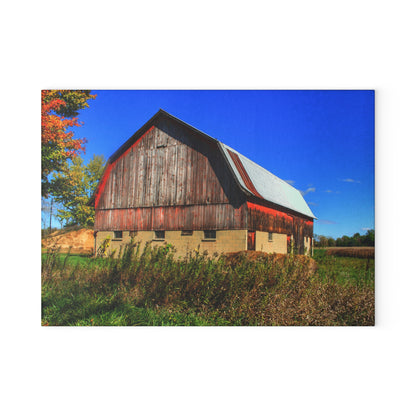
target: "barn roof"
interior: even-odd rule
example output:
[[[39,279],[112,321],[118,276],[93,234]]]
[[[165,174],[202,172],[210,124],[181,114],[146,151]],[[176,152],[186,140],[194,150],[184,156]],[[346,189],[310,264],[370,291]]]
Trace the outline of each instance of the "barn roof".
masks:
[[[223,152],[235,174],[241,186],[252,194],[265,200],[284,207],[312,218],[316,218],[305,201],[300,191],[254,162],[223,143],[219,142],[224,151]]]
[[[295,188],[286,182],[225,144],[190,125],[161,109],[114,153],[109,157],[109,163],[113,162],[153,125],[159,117],[163,116],[175,122],[180,124],[198,134],[203,136],[207,140],[216,143],[230,168],[239,186],[245,193],[283,207],[311,218],[316,218],[310,209],[300,192]],[[96,196],[94,192],[92,199]]]

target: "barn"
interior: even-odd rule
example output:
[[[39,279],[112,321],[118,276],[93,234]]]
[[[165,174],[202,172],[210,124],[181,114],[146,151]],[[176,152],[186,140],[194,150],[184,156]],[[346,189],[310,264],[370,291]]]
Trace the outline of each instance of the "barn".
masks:
[[[133,238],[143,243],[148,242],[155,247],[168,242],[175,247],[177,256],[184,256],[190,250],[206,251],[210,254],[250,250],[284,253],[292,250],[300,254],[310,254],[313,246],[313,221],[315,217],[299,191],[287,183],[228,146],[164,111],[160,110],[129,139],[109,158],[102,177],[90,201],[95,208],[95,252],[104,240],[110,241],[110,250],[117,250]]]

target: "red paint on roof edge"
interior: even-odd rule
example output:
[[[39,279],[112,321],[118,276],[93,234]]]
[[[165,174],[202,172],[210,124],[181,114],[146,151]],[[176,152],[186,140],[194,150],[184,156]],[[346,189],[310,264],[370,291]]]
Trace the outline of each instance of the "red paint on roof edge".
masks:
[[[239,173],[244,182],[245,186],[255,195],[260,198],[264,199],[258,192],[255,187],[251,180],[240,159],[239,156],[235,153],[228,149],[227,150],[235,165],[236,166]]]

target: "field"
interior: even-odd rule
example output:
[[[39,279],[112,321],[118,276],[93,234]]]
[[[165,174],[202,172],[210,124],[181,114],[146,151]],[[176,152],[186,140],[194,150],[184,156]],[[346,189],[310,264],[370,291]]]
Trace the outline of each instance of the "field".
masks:
[[[328,247],[324,249],[328,255],[334,255],[344,257],[370,258],[374,259],[375,255],[375,247]]]
[[[374,325],[374,260],[332,256],[326,254],[325,250],[317,250],[313,259],[303,256],[241,252],[213,259],[196,251],[183,260],[174,260],[172,247],[153,249],[147,246],[140,257],[136,255],[137,247],[131,244],[119,258],[93,258],[86,256],[63,254],[51,249],[42,255],[42,325],[98,325],[102,326],[111,325],[267,325]]]

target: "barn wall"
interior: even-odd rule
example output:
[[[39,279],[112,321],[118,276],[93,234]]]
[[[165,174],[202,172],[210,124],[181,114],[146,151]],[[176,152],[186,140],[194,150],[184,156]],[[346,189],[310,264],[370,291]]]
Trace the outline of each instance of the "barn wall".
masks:
[[[240,251],[245,250],[247,245],[247,230],[223,230],[216,233],[217,236],[215,240],[205,240],[203,231],[194,231],[191,236],[182,236],[180,231],[166,231],[164,241],[154,240],[154,232],[150,231],[139,231],[136,233],[130,233],[127,231],[123,231],[122,239],[114,239],[114,233],[110,231],[100,231],[95,234],[97,249],[107,237],[111,239],[107,254],[110,254],[114,249],[118,255],[120,248],[131,241],[131,236],[134,236],[134,242],[141,242],[140,247],[139,254],[141,253],[146,243],[150,243],[151,247],[159,247],[170,243],[175,249],[175,257],[184,257],[190,251],[198,250],[202,254],[205,250],[209,255]]]
[[[287,235],[283,234],[273,233],[272,237],[272,241],[269,241],[269,232],[256,231],[256,251],[262,251],[268,253],[274,253],[287,254]]]
[[[308,254],[312,255],[312,244],[313,239],[310,237],[305,236],[304,239],[304,254]]]
[[[135,143],[108,166],[96,196],[96,211],[95,230],[171,230],[242,229],[246,228],[246,209],[243,196],[234,181],[216,145],[197,137],[193,133],[162,119],[139,138]]]
[[[293,214],[289,214],[275,209],[251,202],[248,202],[248,219],[247,221],[249,230],[255,230],[290,235],[294,237],[294,247],[298,254],[304,254],[305,249],[304,244],[304,237],[313,237],[313,221]]]
[[[150,129],[130,148],[109,166],[108,170],[104,176],[105,180],[96,198],[96,209],[144,207],[162,206],[229,203],[240,206],[243,201],[228,169],[224,164],[218,148],[213,144],[199,138],[194,137],[191,133],[170,126],[161,120],[158,126]]]
[[[119,230],[126,230],[130,231],[143,230],[210,230],[233,229],[247,229],[247,207],[245,203],[238,208],[234,208],[229,204],[210,204],[208,205],[200,205],[161,207],[152,207],[121,209],[96,210],[95,225],[95,230],[106,230],[110,231]]]

